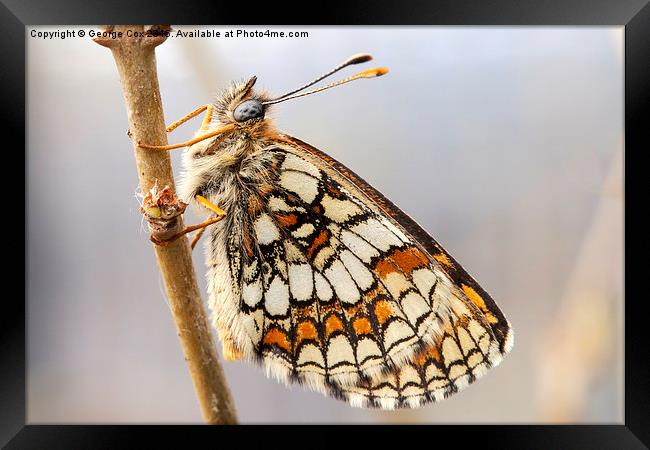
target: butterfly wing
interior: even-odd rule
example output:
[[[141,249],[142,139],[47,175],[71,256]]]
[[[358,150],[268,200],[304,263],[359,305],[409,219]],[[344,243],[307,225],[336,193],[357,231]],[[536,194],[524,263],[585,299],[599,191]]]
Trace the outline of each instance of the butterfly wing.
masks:
[[[289,136],[279,134],[274,144],[264,150],[265,165],[260,162],[254,178],[267,180],[251,189],[241,210],[241,214],[229,214],[232,220],[242,220],[237,232],[227,237],[228,266],[216,266],[209,278],[229,277],[230,287],[216,286],[210,291],[227,291],[237,310],[214,308],[220,333],[240,355],[253,357],[263,364],[269,374],[285,381],[296,381],[327,394],[348,399],[352,404],[390,409],[401,406],[416,406],[425,401],[439,399],[465,386],[501,360],[501,355],[509,350],[513,337],[508,323],[492,299],[478,285],[421,227],[373,188],[340,163],[307,144]]]

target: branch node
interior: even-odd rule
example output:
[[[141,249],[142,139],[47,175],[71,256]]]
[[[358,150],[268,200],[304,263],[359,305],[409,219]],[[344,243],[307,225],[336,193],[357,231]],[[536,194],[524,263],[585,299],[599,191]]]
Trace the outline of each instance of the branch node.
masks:
[[[151,233],[151,241],[158,244],[167,240],[181,231],[182,227],[182,221],[177,218],[185,211],[187,204],[176,197],[170,186],[166,186],[159,191],[155,184],[144,198],[142,206],[140,210],[147,220]]]

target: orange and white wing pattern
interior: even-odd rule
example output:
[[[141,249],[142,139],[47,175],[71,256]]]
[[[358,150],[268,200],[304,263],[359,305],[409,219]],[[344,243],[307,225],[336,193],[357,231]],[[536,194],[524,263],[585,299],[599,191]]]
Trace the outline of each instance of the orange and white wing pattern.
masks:
[[[452,310],[436,342],[422,350],[413,359],[396,370],[378,379],[363,382],[351,387],[332,388],[331,395],[347,400],[353,405],[392,409],[403,407],[416,408],[427,402],[440,401],[470,384],[500,362],[502,357],[498,342],[490,332],[489,325],[481,321],[481,313],[471,306],[463,304],[461,300],[453,300]]]
[[[512,346],[512,330],[494,301],[435,241],[410,218],[343,165],[309,145],[282,134],[264,152],[264,161],[253,179],[265,181],[248,188],[240,213],[229,216],[241,223],[230,228],[242,231],[227,237],[227,264],[209,278],[228,275],[229,286],[212,286],[211,292],[226,293],[239,306],[236,310],[214,307],[221,337],[231,356],[258,360],[266,369],[268,374],[286,382],[295,381],[325,394],[348,400],[354,406],[383,408],[416,407],[428,401],[440,400],[466,386],[494,366]]]

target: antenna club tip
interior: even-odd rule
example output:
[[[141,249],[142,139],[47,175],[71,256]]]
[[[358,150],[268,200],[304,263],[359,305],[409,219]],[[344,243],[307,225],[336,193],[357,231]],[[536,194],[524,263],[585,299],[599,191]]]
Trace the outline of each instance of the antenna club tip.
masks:
[[[346,65],[353,64],[358,64],[363,63],[369,61],[373,59],[372,55],[371,55],[367,53],[359,53],[361,54],[356,54],[352,56],[346,61]]]
[[[384,67],[380,68],[377,68],[369,69],[360,73],[359,72],[359,77],[368,78],[378,77],[384,75],[388,72],[388,68]]]

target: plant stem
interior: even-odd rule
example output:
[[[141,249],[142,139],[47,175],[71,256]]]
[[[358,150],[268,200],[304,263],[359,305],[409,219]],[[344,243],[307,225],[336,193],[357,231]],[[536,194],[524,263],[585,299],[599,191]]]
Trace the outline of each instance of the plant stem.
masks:
[[[209,424],[233,424],[237,421],[234,405],[215,348],[198,287],[191,256],[191,250],[187,239],[183,237],[163,246],[154,245],[154,249],[181,344],[205,421]],[[126,105],[130,133],[133,143],[141,191],[146,194],[155,186],[161,188],[168,186],[174,191],[174,182],[169,152],[143,149],[137,146],[138,141],[155,145],[167,145],[167,139],[156,68],[155,47],[165,41],[165,36],[142,36],[138,34],[154,30],[169,30],[169,27],[159,26],[155,27],[149,26],[122,25],[107,27],[112,31],[124,33],[120,38],[95,38],[96,42],[111,49],[118,70]],[[180,214],[172,219],[179,230],[184,228]],[[141,37],[126,37],[127,30],[131,30],[131,35]]]

